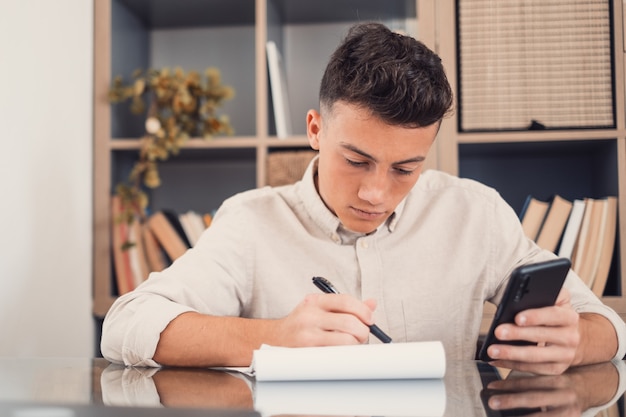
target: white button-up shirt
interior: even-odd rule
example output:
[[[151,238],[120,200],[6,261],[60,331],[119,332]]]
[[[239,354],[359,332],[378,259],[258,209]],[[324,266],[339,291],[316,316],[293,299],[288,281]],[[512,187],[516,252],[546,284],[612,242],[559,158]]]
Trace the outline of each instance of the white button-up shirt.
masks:
[[[307,293],[319,292],[310,279],[314,276],[325,276],[342,292],[362,299],[375,298],[378,304],[373,321],[396,341],[442,340],[448,359],[474,359],[485,300],[499,303],[510,272],[519,265],[555,258],[554,254],[541,249],[524,235],[517,215],[495,190],[471,180],[458,178],[438,171],[426,171],[386,223],[368,235],[357,234],[344,229],[335,215],[325,206],[314,186],[316,163],[314,159],[301,181],[293,185],[247,191],[226,200],[196,246],[162,272],[154,273],[134,291],[117,299],[104,321],[101,349],[107,359],[129,365],[158,366],[152,359],[161,332],[176,316],[191,310],[210,315],[256,318],[280,318],[288,315]],[[579,312],[594,312],[605,316],[613,323],[619,338],[620,348],[615,357],[622,358],[626,352],[626,325],[614,311],[603,304],[571,270],[565,284],[571,294],[573,307]],[[370,343],[380,343],[372,335]]]

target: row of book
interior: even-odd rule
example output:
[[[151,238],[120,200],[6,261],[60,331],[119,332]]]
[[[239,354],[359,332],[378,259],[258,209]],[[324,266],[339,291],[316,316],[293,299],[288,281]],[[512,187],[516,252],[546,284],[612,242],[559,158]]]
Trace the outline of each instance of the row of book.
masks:
[[[200,214],[191,210],[185,213],[179,214],[169,210],[163,210],[157,211],[149,216],[146,221],[140,222],[138,218],[130,224],[119,220],[122,212],[121,202],[118,196],[113,196],[111,205],[113,261],[118,292],[121,295],[131,291],[147,278],[150,273],[162,270],[196,244],[203,231],[210,225],[212,218],[210,213]]]
[[[551,199],[544,201],[528,195],[520,215],[524,233],[542,248],[553,252],[572,261],[572,268],[598,297],[602,296],[608,279],[614,250],[617,231],[617,199],[614,195],[598,199],[590,198],[576,199],[571,201],[555,194]]]

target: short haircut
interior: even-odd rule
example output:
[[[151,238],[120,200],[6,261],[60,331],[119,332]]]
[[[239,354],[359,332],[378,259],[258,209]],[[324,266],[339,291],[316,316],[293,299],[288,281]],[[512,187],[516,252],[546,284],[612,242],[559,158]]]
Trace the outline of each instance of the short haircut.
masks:
[[[442,120],[452,108],[453,95],[439,56],[432,51],[421,42],[411,37],[393,32],[382,24],[369,22],[357,24],[352,27],[343,41],[332,55],[324,73],[321,83],[319,97],[322,110],[332,111],[333,104],[339,101],[369,109],[372,114],[388,124],[410,127],[425,127]]]

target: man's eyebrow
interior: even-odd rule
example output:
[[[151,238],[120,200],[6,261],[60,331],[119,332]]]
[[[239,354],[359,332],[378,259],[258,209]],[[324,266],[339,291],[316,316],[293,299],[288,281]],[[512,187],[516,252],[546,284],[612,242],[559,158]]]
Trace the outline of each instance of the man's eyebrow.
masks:
[[[346,149],[356,153],[375,162],[379,162],[375,157],[352,145],[341,141],[340,146]],[[399,161],[394,162],[393,165],[400,165],[410,163],[417,163],[425,161],[425,157],[421,156],[416,156],[418,157],[410,158],[405,160]]]

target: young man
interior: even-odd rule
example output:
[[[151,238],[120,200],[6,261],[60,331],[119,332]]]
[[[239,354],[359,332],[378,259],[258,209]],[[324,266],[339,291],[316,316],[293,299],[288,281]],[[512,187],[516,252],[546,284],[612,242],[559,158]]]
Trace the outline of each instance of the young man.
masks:
[[[314,346],[366,343],[371,340],[368,325],[375,322],[397,342],[441,339],[449,359],[474,359],[484,300],[499,303],[510,272],[519,265],[555,258],[525,237],[515,213],[492,188],[434,171],[422,172],[424,161],[435,139],[442,119],[452,107],[452,94],[439,58],[419,41],[391,32],[382,25],[370,23],[354,26],[328,63],[320,88],[320,112],[312,110],[307,113],[307,133],[312,148],[320,152],[299,183],[290,186],[252,190],[227,199],[197,245],[163,272],[154,274],[136,290],[119,298],[108,313],[103,326],[102,351],[107,359],[129,365],[232,366],[250,365],[252,354],[262,343],[284,346]],[[499,339],[522,339],[539,343],[531,347],[495,345],[488,351],[500,366],[540,373],[561,373],[570,366],[621,358],[626,351],[624,322],[608,306],[604,306],[571,270],[556,306],[520,313],[516,325],[501,325],[498,330]],[[322,276],[332,281],[342,294],[322,294],[311,283],[312,276]]]

